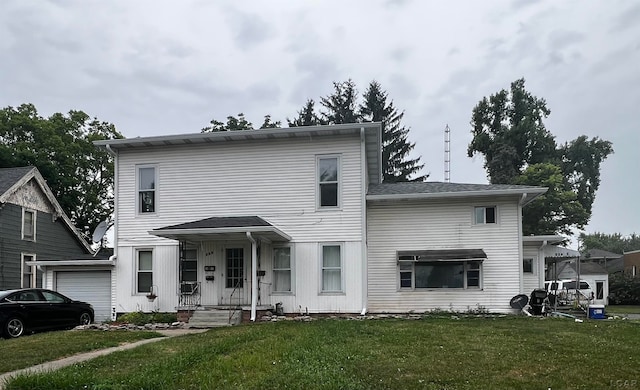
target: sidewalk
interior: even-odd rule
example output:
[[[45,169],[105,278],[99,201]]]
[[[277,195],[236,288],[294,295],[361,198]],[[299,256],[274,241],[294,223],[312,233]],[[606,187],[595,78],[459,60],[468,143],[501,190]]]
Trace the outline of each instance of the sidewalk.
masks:
[[[109,354],[117,351],[121,351],[135,348],[142,345],[167,339],[167,338],[180,336],[188,334],[202,333],[209,329],[168,329],[166,330],[155,330],[159,333],[165,336],[151,339],[146,339],[131,343],[105,349],[96,350],[71,356],[57,360],[18,370],[6,373],[0,375],[0,390],[3,390],[6,381],[12,377],[25,373],[36,373],[52,371],[101,356]]]

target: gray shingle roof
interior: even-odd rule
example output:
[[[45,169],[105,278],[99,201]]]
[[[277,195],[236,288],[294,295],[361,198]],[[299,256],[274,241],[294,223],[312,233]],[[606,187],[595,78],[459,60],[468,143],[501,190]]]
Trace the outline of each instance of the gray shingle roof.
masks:
[[[594,262],[580,262],[580,273],[585,275],[590,274],[590,275],[597,274],[606,274],[609,272],[605,268],[598,264]],[[575,263],[570,263],[566,265],[577,272],[577,268]]]
[[[186,223],[175,225],[159,228],[153,230],[186,229],[195,229],[218,228],[248,227],[265,226],[273,226],[258,216],[240,216],[238,217],[213,217]]]
[[[368,195],[396,195],[419,194],[433,194],[456,193],[470,192],[491,191],[505,191],[509,190],[518,191],[523,191],[528,189],[535,190],[541,190],[543,187],[499,184],[470,184],[456,183],[434,182],[399,182],[397,183],[392,183],[370,184],[369,187]]]
[[[620,258],[624,255],[618,254],[604,250],[598,249],[591,249],[585,254],[584,258],[589,259],[598,259],[602,258],[603,259],[605,258],[609,259]]]
[[[35,167],[32,166],[28,166],[26,167],[0,168],[0,195],[4,194],[7,191],[17,182]]]

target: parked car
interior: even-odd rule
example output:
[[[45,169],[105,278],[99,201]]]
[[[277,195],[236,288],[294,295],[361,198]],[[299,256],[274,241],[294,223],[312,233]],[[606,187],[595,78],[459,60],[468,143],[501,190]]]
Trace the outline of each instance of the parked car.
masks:
[[[7,338],[14,338],[19,337],[25,333],[41,330],[68,328],[83,324],[88,324],[94,321],[94,309],[89,303],[73,300],[57,292],[45,289],[37,289],[24,289],[0,291],[0,333]]]
[[[594,299],[594,291],[587,281],[581,280],[578,288],[578,284],[576,280],[566,279],[565,280],[545,281],[544,286],[551,300],[557,299],[558,304],[567,304],[577,300],[581,302],[590,301]]]

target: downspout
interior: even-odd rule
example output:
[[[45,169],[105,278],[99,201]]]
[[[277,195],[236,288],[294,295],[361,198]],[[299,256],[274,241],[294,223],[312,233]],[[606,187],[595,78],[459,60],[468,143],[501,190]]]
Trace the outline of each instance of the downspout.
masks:
[[[519,258],[518,262],[519,266],[519,288],[520,294],[524,294],[524,289],[523,258],[523,237],[522,220],[522,216],[523,204],[527,197],[527,193],[523,193],[518,203],[518,248]]]
[[[362,126],[360,130],[361,144],[361,227],[361,241],[362,265],[363,269],[362,276],[362,315],[366,314],[368,302],[368,260],[367,237],[367,211],[366,198],[368,177],[366,155],[365,129]]]
[[[251,243],[251,315],[250,319],[253,323],[256,319],[257,299],[258,292],[257,269],[257,244],[256,239],[252,237],[251,232],[246,231],[246,235]]]
[[[118,158],[119,156],[117,152],[113,150],[109,144],[106,144],[105,148],[114,158],[114,222],[113,229],[114,227],[113,249],[114,251],[112,256],[110,256],[109,260],[116,260],[118,251],[118,227],[119,223],[118,212],[118,202],[117,198],[118,190],[119,167]],[[118,276],[117,273],[117,268],[115,265],[112,269],[111,285],[110,287],[111,295],[110,299],[111,303],[111,319],[115,321],[116,319],[116,292],[115,290],[117,285],[116,281]]]
[[[544,269],[546,264],[545,251],[546,246],[548,245],[548,241],[547,240],[543,240],[542,246],[540,247],[538,256],[539,260],[538,269],[539,275],[539,286],[540,288],[544,288],[544,284],[546,277]]]

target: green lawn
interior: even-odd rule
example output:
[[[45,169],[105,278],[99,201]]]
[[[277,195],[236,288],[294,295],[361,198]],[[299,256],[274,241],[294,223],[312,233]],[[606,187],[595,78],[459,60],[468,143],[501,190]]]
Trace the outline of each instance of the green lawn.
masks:
[[[307,323],[282,322],[213,329],[205,333],[178,337],[102,357],[51,373],[18,377],[6,389],[366,389],[389,388],[394,389],[579,389],[611,388],[622,382],[640,387],[640,321],[585,320],[582,324],[566,319],[510,317],[496,318],[459,318],[441,317],[416,320],[320,320]]]
[[[0,374],[36,365],[44,362],[51,361],[83,352],[116,346],[123,343],[161,336],[160,334],[153,332],[114,331],[108,332],[93,330],[86,331],[62,331],[39,333],[15,339],[0,339]]]
[[[640,314],[640,305],[608,305],[605,310],[607,315],[621,315],[636,314]]]

